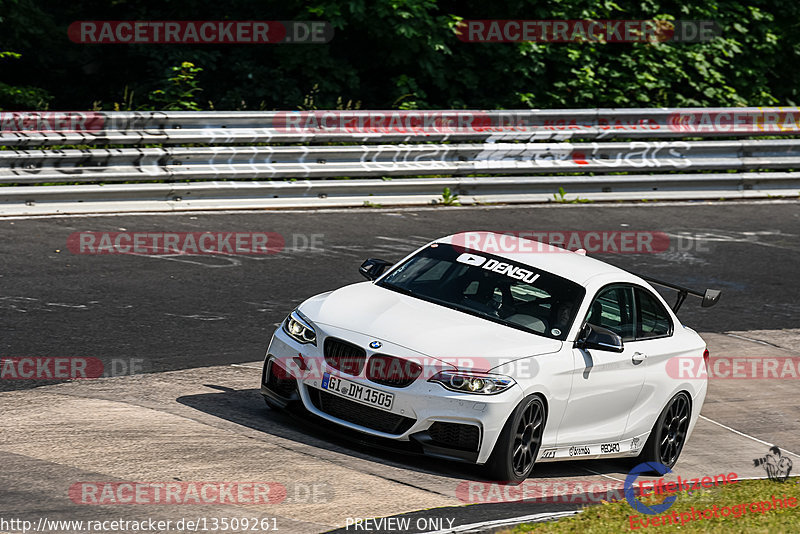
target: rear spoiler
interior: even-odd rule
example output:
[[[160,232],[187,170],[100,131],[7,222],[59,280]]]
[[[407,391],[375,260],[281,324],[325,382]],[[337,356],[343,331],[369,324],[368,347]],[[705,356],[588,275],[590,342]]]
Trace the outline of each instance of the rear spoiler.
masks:
[[[677,300],[673,307],[673,312],[677,313],[687,296],[691,295],[702,298],[701,307],[710,307],[715,305],[719,301],[721,290],[707,289],[703,292],[675,284],[650,277],[632,273],[650,283],[678,291]]]

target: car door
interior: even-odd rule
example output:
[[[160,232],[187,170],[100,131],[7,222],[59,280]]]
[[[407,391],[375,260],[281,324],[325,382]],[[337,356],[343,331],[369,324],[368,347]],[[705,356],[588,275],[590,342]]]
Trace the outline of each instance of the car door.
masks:
[[[559,429],[557,441],[559,447],[579,444],[619,442],[624,434],[628,417],[641,393],[645,376],[645,367],[640,360],[634,341],[636,330],[636,312],[633,287],[628,284],[614,284],[600,289],[592,301],[586,321],[590,324],[611,330],[623,339],[624,351],[619,353],[605,350],[572,348],[573,368],[570,398]],[[600,450],[591,452],[597,454]]]
[[[641,394],[629,417],[624,438],[638,436],[651,430],[657,416],[672,394],[672,390],[666,368],[669,359],[682,354],[682,344],[676,341],[673,321],[662,302],[649,290],[636,286],[634,290],[636,314],[636,339],[629,345],[644,358],[645,380]]]

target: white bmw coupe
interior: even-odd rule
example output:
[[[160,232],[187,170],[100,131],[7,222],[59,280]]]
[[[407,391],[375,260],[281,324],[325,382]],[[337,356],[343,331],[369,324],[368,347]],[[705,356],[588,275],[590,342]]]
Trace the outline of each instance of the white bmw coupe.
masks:
[[[707,392],[707,379],[682,379],[672,369],[677,358],[708,359],[705,343],[695,331],[681,324],[675,313],[688,294],[701,297],[703,306],[716,304],[719,291],[698,291],[636,275],[583,254],[511,236],[479,232],[451,235],[427,244],[394,265],[377,259],[366,260],[359,270],[368,280],[309,298],[293,311],[274,333],[265,358],[260,393],[272,408],[300,407],[328,421],[376,437],[405,442],[427,455],[485,465],[491,478],[517,483],[529,476],[536,462],[627,457],[673,466],[694,428]],[[678,291],[673,311],[649,282]],[[503,240],[503,251],[464,245],[471,242],[494,243]]]

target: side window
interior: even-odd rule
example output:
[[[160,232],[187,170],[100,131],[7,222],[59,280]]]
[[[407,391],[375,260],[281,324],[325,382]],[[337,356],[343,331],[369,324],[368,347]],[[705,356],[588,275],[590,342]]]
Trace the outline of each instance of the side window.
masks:
[[[633,341],[635,332],[633,309],[633,295],[632,288],[627,286],[615,286],[604,290],[597,296],[591,306],[587,321],[591,324],[608,329],[617,334],[625,341]]]
[[[644,289],[636,288],[635,292],[636,296],[637,319],[638,329],[636,337],[639,339],[645,339],[670,335],[672,330],[671,320],[668,313],[657,299]]]

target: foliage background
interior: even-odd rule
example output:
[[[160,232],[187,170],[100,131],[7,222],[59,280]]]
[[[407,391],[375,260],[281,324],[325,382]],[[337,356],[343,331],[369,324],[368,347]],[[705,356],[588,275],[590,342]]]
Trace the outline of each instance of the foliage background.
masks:
[[[82,0],[59,2],[51,0],[0,0],[0,110],[44,109],[61,110],[104,109],[274,109],[358,107],[365,108],[548,108],[778,105],[797,105],[800,88],[800,3],[790,0],[707,0],[692,2],[649,0],[625,3],[608,0],[442,0],[360,0],[262,1],[161,0],[157,2]],[[328,20],[335,27],[334,41],[325,45],[87,45],[72,43],[67,38],[67,26],[75,20]],[[454,34],[454,24],[461,18],[496,19],[713,19],[723,28],[723,37],[701,44],[601,44],[461,43]]]

